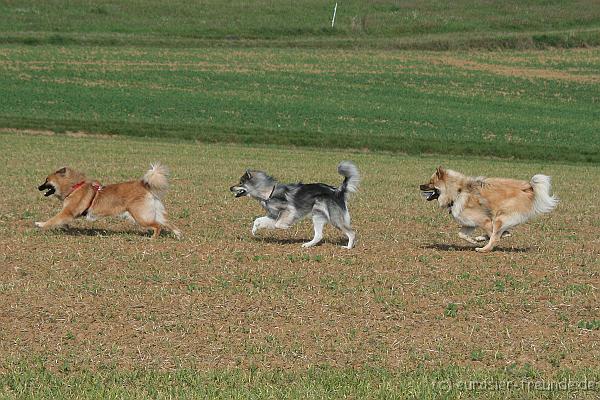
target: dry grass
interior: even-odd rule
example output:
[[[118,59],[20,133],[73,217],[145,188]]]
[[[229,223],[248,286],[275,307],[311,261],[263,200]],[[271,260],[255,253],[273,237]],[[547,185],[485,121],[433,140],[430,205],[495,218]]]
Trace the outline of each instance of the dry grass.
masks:
[[[204,370],[234,366],[301,369],[316,365],[402,367],[459,365],[477,367],[530,366],[543,371],[597,365],[599,330],[580,329],[579,322],[598,319],[600,201],[591,189],[600,184],[598,166],[526,163],[476,159],[396,156],[379,154],[165,142],[138,139],[23,135],[2,133],[0,186],[0,357],[5,360],[40,360],[49,368],[72,370],[112,366],[122,369],[145,367],[162,370],[189,367]],[[553,176],[555,189],[562,201],[556,212],[519,228],[490,255],[479,254],[457,237],[457,228],[445,213],[420,199],[417,188],[439,163],[467,173],[527,179],[540,171]],[[56,202],[43,197],[36,189],[48,172],[67,163],[106,183],[136,178],[156,159],[172,167],[173,183],[165,205],[186,236],[181,242],[167,235],[154,242],[121,220],[78,221],[68,229],[51,232],[34,230],[33,222],[47,218],[59,208]],[[255,239],[250,234],[251,220],[262,213],[258,204],[248,199],[234,199],[227,189],[247,167],[265,169],[284,181],[341,181],[334,168],[340,159],[354,159],[365,177],[359,194],[350,203],[359,242],[351,252],[340,248],[343,236],[328,227],[323,245],[304,251],[299,244],[311,237],[311,225],[305,222],[287,232],[265,232]]]

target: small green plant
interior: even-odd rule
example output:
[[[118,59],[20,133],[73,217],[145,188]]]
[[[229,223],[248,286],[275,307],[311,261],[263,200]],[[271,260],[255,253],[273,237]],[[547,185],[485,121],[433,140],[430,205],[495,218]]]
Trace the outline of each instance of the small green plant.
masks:
[[[504,281],[502,280],[496,280],[494,283],[494,287],[497,292],[504,292],[506,289],[506,285]]]
[[[242,262],[244,259],[244,255],[239,251],[235,251],[233,254],[236,261],[238,262]]]
[[[578,328],[582,329],[591,330],[596,330],[600,329],[600,320],[594,320],[596,319],[589,321],[579,321],[578,326],[577,324]]]
[[[196,283],[192,283],[194,282],[187,284],[187,289],[188,293],[191,293],[202,290],[201,289],[201,286]]]
[[[564,294],[568,296],[573,297],[578,295],[587,294],[592,290],[592,287],[588,284],[572,284],[567,286],[566,286],[564,290]]]
[[[550,355],[548,359],[549,363],[555,368],[559,368],[560,366],[561,361],[566,357],[566,354],[563,352],[561,352],[557,354]]]
[[[458,312],[458,305],[455,303],[449,303],[446,307],[444,313],[445,316],[454,318],[457,316]]]
[[[470,359],[473,361],[482,361],[484,357],[484,353],[482,349],[476,349],[471,352]]]
[[[215,279],[217,285],[220,289],[224,289],[228,288],[231,284],[232,283],[223,276],[217,276]]]
[[[328,276],[330,277],[321,277],[320,282],[321,286],[330,290],[335,291],[339,288],[339,283],[334,277]]]

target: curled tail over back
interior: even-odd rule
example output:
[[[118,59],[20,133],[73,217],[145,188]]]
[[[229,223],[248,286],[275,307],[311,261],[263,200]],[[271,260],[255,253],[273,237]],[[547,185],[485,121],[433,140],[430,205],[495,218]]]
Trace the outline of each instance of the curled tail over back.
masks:
[[[532,212],[535,214],[547,213],[553,210],[557,206],[559,199],[555,196],[550,194],[551,190],[551,178],[548,176],[540,174],[534,176],[529,180],[534,192],[534,199]]]
[[[360,181],[360,175],[356,165],[349,161],[341,161],[338,166],[338,173],[343,176],[344,176],[344,180],[338,189],[338,191],[346,197],[348,193],[352,193],[357,192]]]
[[[167,167],[158,162],[151,164],[150,168],[144,175],[141,180],[149,189],[154,195],[160,198],[165,194],[168,189],[169,184],[168,179],[169,171]]]

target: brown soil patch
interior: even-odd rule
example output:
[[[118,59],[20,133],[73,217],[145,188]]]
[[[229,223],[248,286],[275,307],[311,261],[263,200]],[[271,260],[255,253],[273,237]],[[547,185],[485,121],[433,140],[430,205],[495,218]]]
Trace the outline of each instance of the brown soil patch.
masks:
[[[359,153],[165,143],[137,139],[101,140],[6,134],[3,139],[12,151],[0,154],[4,167],[0,173],[0,351],[1,359],[40,359],[47,367],[93,368],[159,368],[193,367],[203,369],[256,365],[265,368],[301,369],[316,365],[403,368],[457,364],[479,367],[498,367],[529,364],[544,371],[595,365],[600,357],[598,346],[600,331],[579,329],[578,322],[598,319],[600,227],[597,222],[599,199],[589,195],[589,188],[599,184],[598,167],[545,165],[543,172],[519,162],[430,159]],[[556,212],[516,229],[512,238],[502,240],[497,251],[483,256],[457,237],[457,228],[446,213],[420,198],[417,188],[439,163],[470,173],[523,178],[542,172],[552,175],[561,203]],[[166,234],[154,242],[125,220],[107,219],[92,223],[80,219],[65,230],[39,232],[32,224],[57,212],[58,203],[42,196],[36,188],[51,169],[64,162],[105,183],[138,178],[155,159],[170,166],[174,182],[165,204],[173,220],[186,235],[181,242]],[[313,230],[307,221],[287,231],[250,233],[251,221],[262,214],[259,205],[250,199],[234,199],[228,189],[247,167],[266,169],[285,181],[320,181],[336,184],[341,181],[334,168],[339,159],[354,159],[364,175],[360,193],[349,204],[358,237],[357,247],[350,251],[339,248],[345,241],[337,231],[327,227],[323,245],[305,250],[299,245],[310,238]]]
[[[57,134],[57,132],[50,130],[21,129],[19,128],[0,128],[0,133],[4,133],[24,135],[39,136],[53,136]],[[82,131],[66,131],[60,134],[70,137],[77,138],[89,137],[109,139],[113,139],[120,138],[120,136],[113,135],[107,134],[93,133]]]
[[[534,68],[507,66],[494,64],[487,64],[459,58],[451,56],[445,55],[440,57],[432,58],[431,61],[448,65],[465,70],[486,72],[504,76],[528,78],[529,79],[539,79],[558,80],[582,83],[596,83],[600,82],[600,76],[596,75],[585,75],[573,74],[566,71],[538,68]]]

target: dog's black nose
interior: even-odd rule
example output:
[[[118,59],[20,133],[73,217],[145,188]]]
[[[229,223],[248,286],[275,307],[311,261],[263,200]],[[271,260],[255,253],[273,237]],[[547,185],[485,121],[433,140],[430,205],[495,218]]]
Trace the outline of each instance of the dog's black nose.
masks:
[[[45,182],[37,188],[39,189],[37,190],[42,191],[46,189],[50,188],[50,184],[49,186],[47,182]]]
[[[420,190],[423,191],[427,191],[433,189],[429,186],[431,185],[420,185]]]

